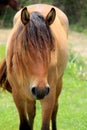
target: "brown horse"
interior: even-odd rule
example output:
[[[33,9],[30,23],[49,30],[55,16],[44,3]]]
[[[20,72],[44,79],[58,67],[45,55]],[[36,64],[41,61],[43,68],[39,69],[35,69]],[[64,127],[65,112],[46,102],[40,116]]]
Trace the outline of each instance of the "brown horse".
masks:
[[[22,7],[18,4],[18,0],[0,0],[0,9],[2,9],[9,5],[11,8],[17,11],[21,9]]]
[[[7,88],[10,92],[12,91],[13,98],[19,113],[20,121],[20,130],[33,130],[33,126],[35,114],[35,110],[36,108],[35,106],[36,100],[40,100],[42,108],[42,126],[41,130],[49,130],[50,128],[50,120],[52,120],[52,130],[57,130],[56,125],[56,118],[58,106],[58,98],[60,94],[62,87],[62,80],[67,61],[68,53],[67,44],[68,24],[68,20],[66,16],[62,11],[55,7],[50,5],[39,4],[37,5],[32,5],[24,8],[17,13],[14,19],[14,26],[11,34],[7,44],[6,58],[3,62],[0,69],[0,82],[1,84],[5,83],[6,90]]]

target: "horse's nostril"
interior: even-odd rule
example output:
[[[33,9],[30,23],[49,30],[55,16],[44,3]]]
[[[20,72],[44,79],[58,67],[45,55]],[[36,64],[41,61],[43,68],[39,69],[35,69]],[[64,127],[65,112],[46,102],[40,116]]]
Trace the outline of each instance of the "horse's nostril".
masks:
[[[35,95],[36,95],[37,91],[36,89],[38,88],[34,87],[31,89],[32,94]]]
[[[38,87],[34,86],[36,87],[32,87],[31,91],[33,96],[38,99],[42,99],[49,94],[50,88],[51,87],[47,86],[42,89]]]
[[[50,87],[48,85],[45,90],[45,95],[48,95],[50,91]]]

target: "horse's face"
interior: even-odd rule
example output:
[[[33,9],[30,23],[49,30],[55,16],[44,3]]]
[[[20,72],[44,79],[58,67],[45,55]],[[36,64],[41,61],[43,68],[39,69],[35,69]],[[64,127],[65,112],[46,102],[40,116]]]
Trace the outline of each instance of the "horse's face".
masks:
[[[44,54],[45,58],[43,60],[43,57],[37,52],[38,53],[34,52],[36,53],[33,52],[33,56],[34,56],[32,60],[32,65],[29,66],[28,71],[29,69],[30,79],[29,77],[30,83],[29,85],[30,91],[35,98],[40,99],[44,98],[47,94],[48,96],[49,90],[50,92],[50,87],[47,80],[48,75],[48,71],[50,60],[50,54],[45,54],[46,52]]]
[[[22,30],[20,33],[22,32],[20,39],[22,39],[21,45],[19,44],[20,47],[22,44],[22,50],[17,50],[19,51],[18,53],[25,51],[23,55],[24,58],[22,60],[25,67],[25,70],[22,66],[23,73],[28,73],[27,76],[25,76],[27,80],[29,83],[24,89],[26,89],[26,91],[30,90],[30,92],[34,98],[38,99],[42,99],[47,95],[48,95],[50,91],[50,87],[48,81],[48,71],[51,57],[51,53],[53,46],[53,39],[51,31],[49,26],[54,22],[55,16],[55,10],[53,7],[51,10],[48,14],[46,18],[42,17],[41,15],[36,12],[31,15],[29,13],[27,10],[27,8],[24,8],[21,12],[21,20],[23,25],[22,26]],[[21,70],[21,61],[20,63],[19,70]],[[18,32],[18,34],[17,37],[19,34]],[[24,38],[25,37],[27,38]]]

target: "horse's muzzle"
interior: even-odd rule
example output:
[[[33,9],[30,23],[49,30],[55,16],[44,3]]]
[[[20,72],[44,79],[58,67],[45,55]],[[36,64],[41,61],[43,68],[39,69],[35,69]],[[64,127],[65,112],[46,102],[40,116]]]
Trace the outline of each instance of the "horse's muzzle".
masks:
[[[32,95],[37,99],[39,100],[42,99],[49,94],[50,90],[50,88],[51,87],[47,86],[42,89],[40,87],[36,86],[35,86],[31,88]]]

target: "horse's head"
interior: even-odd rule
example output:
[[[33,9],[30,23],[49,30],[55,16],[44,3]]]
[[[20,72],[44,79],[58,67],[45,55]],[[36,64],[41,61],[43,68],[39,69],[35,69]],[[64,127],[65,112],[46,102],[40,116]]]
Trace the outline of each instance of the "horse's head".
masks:
[[[38,12],[34,12],[30,14],[29,13],[26,7],[21,11],[21,22],[19,27],[18,25],[18,30],[16,33],[16,37],[13,39],[16,39],[16,43],[13,48],[14,48],[14,53],[17,52],[17,55],[14,56],[13,61],[17,60],[18,63],[17,64],[17,72],[18,74],[18,70],[20,74],[20,71],[23,78],[26,77],[25,80],[29,82],[28,91],[30,87],[30,93],[37,99],[41,99],[48,95],[50,91],[50,86],[48,82],[48,75],[49,67],[51,56],[51,51],[53,50],[54,46],[54,39],[51,30],[49,26],[53,23],[56,15],[55,9],[53,7],[50,11],[45,18],[39,13]],[[18,65],[19,64],[19,68]]]

